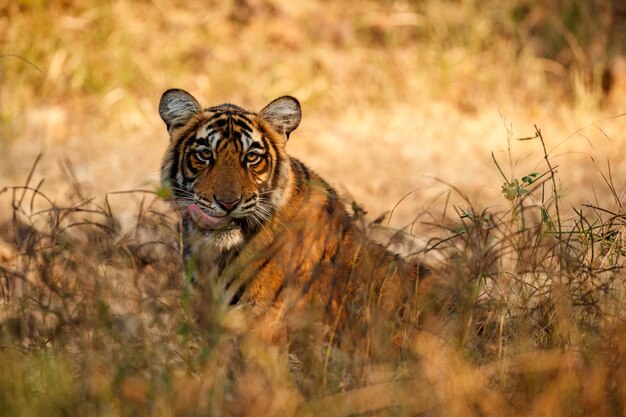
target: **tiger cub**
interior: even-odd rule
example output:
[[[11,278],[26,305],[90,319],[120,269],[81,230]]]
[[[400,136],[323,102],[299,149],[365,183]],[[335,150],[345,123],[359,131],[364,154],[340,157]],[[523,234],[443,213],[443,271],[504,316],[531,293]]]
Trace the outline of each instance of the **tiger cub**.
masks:
[[[323,179],[299,160],[287,154],[285,148],[290,135],[301,121],[301,106],[295,98],[288,96],[278,97],[256,114],[233,104],[224,104],[203,109],[194,97],[179,88],[165,91],[160,101],[159,112],[168,129],[170,142],[162,164],[161,179],[171,190],[169,201],[180,212],[183,241],[183,253],[191,280],[220,302],[246,305],[259,312],[274,310],[287,314],[299,311],[316,311],[323,322],[339,326],[351,319],[362,321],[374,316],[374,312],[385,313],[381,317],[407,315],[417,290],[419,278],[427,272],[425,268],[408,262],[368,239],[358,227],[333,188]]]

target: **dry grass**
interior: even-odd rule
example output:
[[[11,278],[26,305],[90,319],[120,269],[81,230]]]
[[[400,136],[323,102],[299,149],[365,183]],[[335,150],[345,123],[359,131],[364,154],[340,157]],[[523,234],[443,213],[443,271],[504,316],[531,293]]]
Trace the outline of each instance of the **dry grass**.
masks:
[[[623,187],[626,169],[623,163],[626,98],[623,5],[612,1],[504,2],[411,2],[229,1],[200,4],[172,0],[95,2],[23,0],[0,6],[1,87],[0,104],[0,370],[0,416],[77,415],[93,416],[252,415],[483,415],[623,415],[626,411],[626,349]],[[229,101],[257,110],[277,95],[293,94],[304,103],[303,124],[291,137],[289,149],[375,214],[393,210],[392,220],[368,225],[380,239],[402,229],[393,241],[432,249],[421,255],[434,264],[442,277],[432,288],[432,303],[416,314],[420,325],[398,357],[367,359],[313,339],[306,356],[296,356],[286,347],[263,344],[262,329],[238,309],[220,310],[200,327],[194,319],[180,279],[182,268],[174,217],[158,197],[157,171],[167,138],[155,106],[162,91],[171,86],[186,88],[208,105]],[[609,65],[614,76],[610,91],[603,91]]]

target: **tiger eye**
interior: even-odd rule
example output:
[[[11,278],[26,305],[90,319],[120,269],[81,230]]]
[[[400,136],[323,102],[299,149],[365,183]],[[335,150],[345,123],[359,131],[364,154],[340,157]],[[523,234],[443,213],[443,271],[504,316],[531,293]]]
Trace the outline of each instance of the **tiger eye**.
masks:
[[[262,157],[258,154],[254,153],[248,153],[245,158],[247,163],[254,164],[260,162],[261,158]]]
[[[211,158],[212,154],[212,153],[210,150],[206,149],[201,149],[196,152],[196,156],[201,160],[203,161],[207,161]]]

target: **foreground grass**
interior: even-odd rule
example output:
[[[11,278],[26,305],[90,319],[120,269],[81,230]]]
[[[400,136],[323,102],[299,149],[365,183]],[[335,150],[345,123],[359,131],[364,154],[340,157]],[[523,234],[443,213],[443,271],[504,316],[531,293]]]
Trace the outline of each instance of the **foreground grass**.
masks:
[[[46,153],[39,172],[46,177],[47,194],[57,202],[68,191],[67,181],[56,174],[58,160],[71,159],[79,180],[93,187],[92,196],[113,189],[130,189],[154,180],[168,138],[157,112],[159,97],[167,88],[180,87],[194,93],[204,105],[232,102],[254,111],[279,95],[290,94],[302,101],[305,118],[287,148],[341,189],[345,187],[373,212],[381,212],[414,187],[432,188],[423,176],[442,178],[464,189],[476,200],[488,192],[467,171],[480,176],[489,160],[489,151],[500,146],[500,112],[517,127],[539,123],[554,137],[554,146],[577,128],[624,112],[625,85],[620,66],[626,32],[621,3],[615,0],[556,1],[549,4],[535,0],[504,1],[347,1],[232,0],[192,3],[181,0],[127,1],[85,1],[14,0],[0,3],[0,142],[2,186],[21,183],[35,155]],[[624,129],[620,121],[601,123],[566,141],[553,154],[594,152],[596,162],[623,151],[618,136]],[[594,165],[582,157],[567,164],[558,162],[562,173],[596,178]],[[603,91],[602,76],[610,68],[615,76],[613,86]],[[407,222],[413,214],[400,207],[395,218]],[[464,158],[449,158],[450,150],[459,148]],[[426,190],[415,195],[428,200],[436,191]],[[489,206],[494,199],[491,193],[480,204]],[[605,135],[617,139],[609,145]]]
[[[6,251],[0,269],[0,416],[73,415],[98,416],[243,415],[412,415],[622,415],[626,409],[626,329],[624,277],[622,272],[624,217],[618,193],[607,175],[607,191],[615,194],[616,207],[579,206],[573,219],[560,218],[557,182],[548,159],[545,172],[533,172],[518,179],[504,173],[501,162],[494,160],[503,177],[503,194],[510,208],[500,212],[478,209],[462,196],[452,216],[436,217],[427,254],[420,254],[433,263],[438,276],[429,288],[432,304],[415,313],[418,324],[400,355],[372,358],[334,348],[324,339],[289,339],[283,344],[268,344],[262,336],[265,330],[236,308],[212,308],[213,316],[199,327],[189,308],[188,297],[181,287],[181,266],[175,222],[155,193],[140,190],[109,194],[101,206],[89,200],[75,183],[72,203],[60,207],[48,200],[39,183],[5,188],[12,196],[12,219],[0,228]],[[136,203],[133,219],[115,212],[115,198]],[[295,345],[306,346],[306,354],[293,354]],[[539,129],[534,140],[544,143]],[[379,220],[365,227],[380,228]]]

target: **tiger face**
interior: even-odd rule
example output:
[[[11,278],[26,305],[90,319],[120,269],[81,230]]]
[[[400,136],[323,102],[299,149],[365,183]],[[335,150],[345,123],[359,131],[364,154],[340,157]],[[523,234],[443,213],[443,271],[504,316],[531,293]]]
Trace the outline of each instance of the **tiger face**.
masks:
[[[181,212],[186,232],[201,235],[205,244],[219,251],[228,250],[240,245],[269,219],[272,215],[288,199],[289,179],[289,160],[284,148],[289,135],[299,124],[301,116],[300,105],[295,98],[287,96],[281,97],[273,101],[257,114],[229,104],[202,109],[198,102],[188,93],[182,90],[173,89],[165,92],[160,101],[159,112],[167,126],[170,136],[170,145],[163,160],[161,180],[172,189],[171,202]]]

